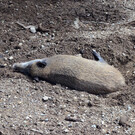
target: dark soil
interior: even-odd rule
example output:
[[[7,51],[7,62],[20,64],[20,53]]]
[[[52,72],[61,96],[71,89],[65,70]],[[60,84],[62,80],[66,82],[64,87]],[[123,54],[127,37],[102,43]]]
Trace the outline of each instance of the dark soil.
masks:
[[[37,135],[43,135],[50,134],[55,135],[59,134],[78,135],[134,135],[135,133],[135,9],[133,0],[118,1],[112,0],[47,0],[0,0],[0,72],[0,135],[18,135],[22,134]],[[17,62],[21,62],[31,60],[37,58],[42,58],[58,54],[82,54],[83,58],[94,59],[91,52],[93,48],[100,53],[103,58],[111,65],[113,65],[120,70],[126,80],[127,86],[125,90],[106,95],[94,95],[84,91],[82,92],[58,85],[54,85],[44,81],[36,82],[25,76],[19,73],[13,72],[12,65]],[[15,22],[20,22],[26,26],[33,25],[37,28],[36,33],[31,33],[29,29],[24,29]]]

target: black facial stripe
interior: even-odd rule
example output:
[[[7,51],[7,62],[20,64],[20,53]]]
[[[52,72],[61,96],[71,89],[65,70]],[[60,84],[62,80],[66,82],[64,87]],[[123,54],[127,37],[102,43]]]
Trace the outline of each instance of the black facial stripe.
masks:
[[[45,61],[41,61],[43,62],[38,62],[36,63],[38,67],[43,68],[45,68],[47,64]]]

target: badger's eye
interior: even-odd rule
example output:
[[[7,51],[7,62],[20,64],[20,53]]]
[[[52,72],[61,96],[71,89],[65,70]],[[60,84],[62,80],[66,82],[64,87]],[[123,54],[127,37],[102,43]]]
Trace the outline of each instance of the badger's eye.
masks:
[[[38,67],[42,68],[46,67],[47,63],[44,61],[40,62],[42,61],[36,63]]]

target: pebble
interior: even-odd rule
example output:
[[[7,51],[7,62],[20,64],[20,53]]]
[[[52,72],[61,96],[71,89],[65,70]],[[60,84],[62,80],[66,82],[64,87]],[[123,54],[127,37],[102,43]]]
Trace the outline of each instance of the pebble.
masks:
[[[25,119],[27,120],[30,119],[29,115],[28,117],[27,115]]]
[[[108,131],[105,129],[103,129],[101,130],[103,134],[104,134]]]
[[[45,33],[46,36],[50,35],[48,34],[50,33]]]
[[[128,112],[129,111],[132,109],[130,105],[128,105],[127,108]]]
[[[7,59],[7,57],[4,57],[5,62]]]
[[[6,50],[5,53],[8,53],[10,51]]]
[[[36,28],[33,26],[30,27],[30,32],[35,33],[36,33]]]
[[[13,56],[11,56],[10,55],[9,60],[13,60]]]
[[[124,53],[121,54],[124,56],[126,56],[126,54]]]
[[[42,99],[43,102],[45,102],[49,100],[50,99],[52,99],[50,97],[46,96],[45,95]]]
[[[76,117],[78,116],[73,116],[67,115],[69,116],[65,117],[66,122],[67,121],[76,122],[81,122],[82,120],[78,118]]]
[[[41,35],[44,37],[47,35],[43,34]]]
[[[126,126],[130,124],[128,124],[128,120],[127,116],[121,116],[119,120],[119,125],[122,126]]]
[[[93,106],[91,102],[90,101],[87,103],[88,107],[92,107]]]
[[[67,133],[70,131],[67,129],[65,129],[64,132]]]
[[[62,122],[60,122],[56,125],[60,126],[63,126]]]
[[[75,22],[74,20],[74,26],[77,30],[78,29],[80,28],[79,23],[79,18],[76,18]]]
[[[22,46],[23,44],[24,43],[19,43],[19,46]]]
[[[47,118],[46,117],[45,122],[48,122],[50,120]]]
[[[0,68],[3,68],[7,65],[4,64],[0,64]]]
[[[46,46],[42,45],[41,44],[41,48],[44,48]]]
[[[72,126],[71,122],[68,126],[68,127],[72,127]]]
[[[93,128],[96,128],[97,126],[95,124],[90,126]]]

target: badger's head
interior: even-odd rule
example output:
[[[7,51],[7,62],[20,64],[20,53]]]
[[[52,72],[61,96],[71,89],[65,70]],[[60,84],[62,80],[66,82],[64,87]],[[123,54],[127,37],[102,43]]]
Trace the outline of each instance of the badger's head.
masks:
[[[24,74],[32,77],[33,78],[47,78],[47,77],[49,73],[49,68],[47,67],[48,63],[47,65],[47,59],[35,59],[37,60],[32,60],[27,62],[17,63],[13,64],[13,70],[16,72],[20,72]]]

